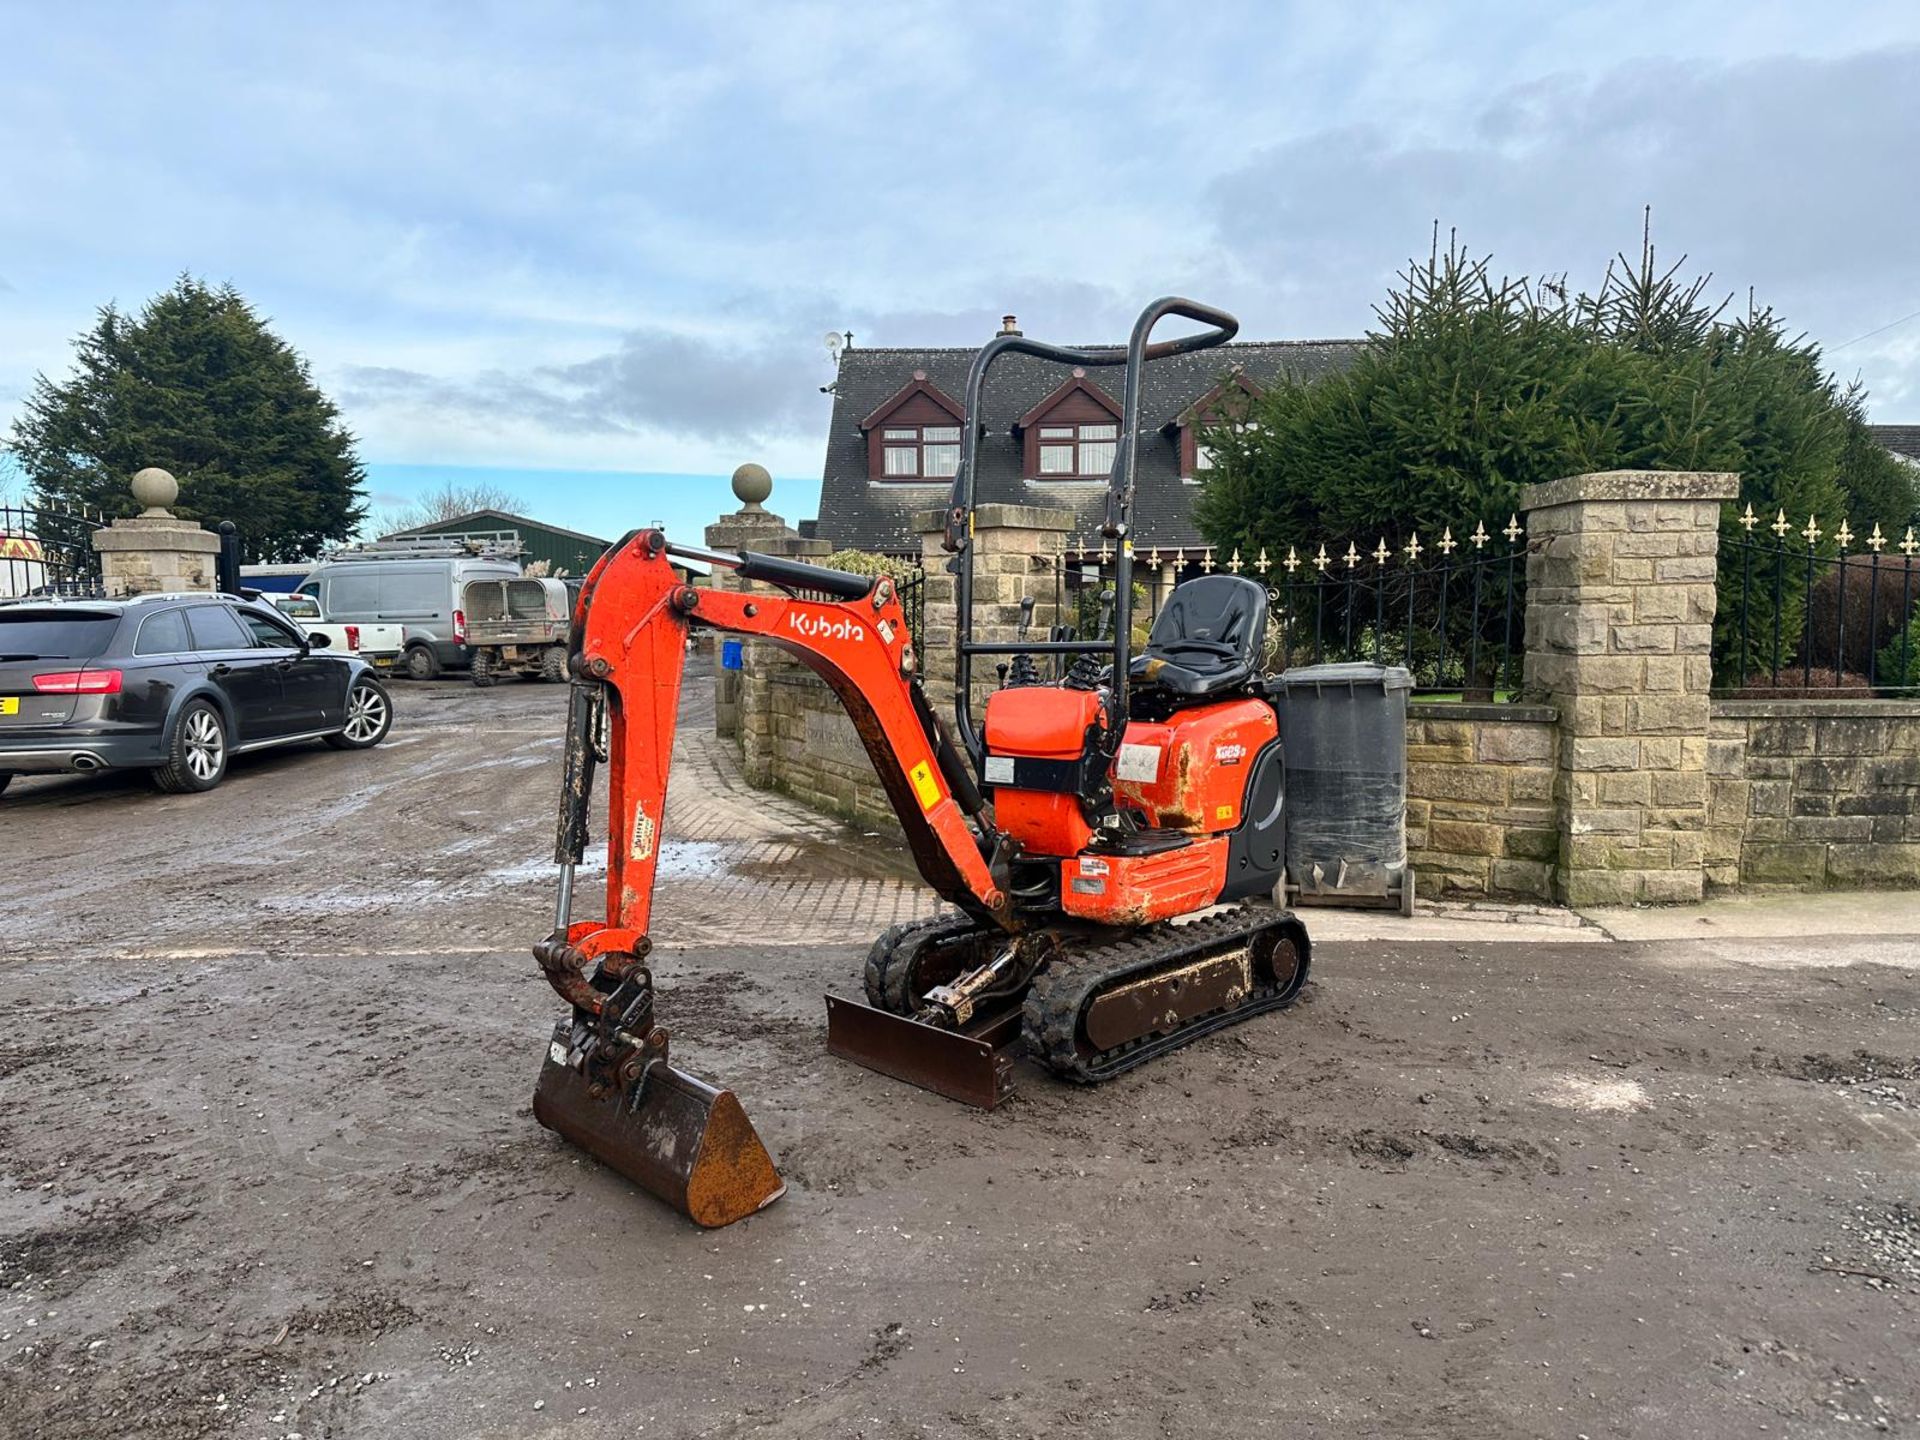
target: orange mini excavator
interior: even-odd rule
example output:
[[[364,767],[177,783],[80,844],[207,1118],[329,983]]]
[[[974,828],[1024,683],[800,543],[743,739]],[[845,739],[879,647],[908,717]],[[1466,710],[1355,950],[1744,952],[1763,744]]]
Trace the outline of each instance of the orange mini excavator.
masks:
[[[921,875],[952,911],[881,935],[866,960],[866,1003],[828,996],[828,1044],[833,1052],[965,1102],[991,1107],[1008,1089],[1014,1045],[1070,1081],[1101,1081],[1214,1030],[1289,1003],[1306,983],[1310,945],[1301,923],[1271,900],[1282,878],[1284,784],[1277,716],[1260,669],[1268,606],[1264,587],[1238,575],[1206,574],[1172,590],[1140,655],[1132,655],[1130,510],[1144,368],[1158,358],[1223,344],[1238,328],[1230,315],[1172,297],[1144,310],[1123,353],[1066,349],[1003,333],[980,350],[968,376],[961,455],[945,537],[958,603],[954,728],[935,715],[894,583],[756,553],[732,555],[673,545],[658,529],[632,532],[594,566],[579,597],[571,633],[572,692],[556,853],[561,875],[555,929],[534,953],[570,1012],[556,1026],[534,1097],[536,1118],[704,1225],[723,1225],[770,1204],[785,1187],[737,1099],[671,1066],[650,969],[648,928],[688,629],[695,624],[780,645],[818,672],[846,707],[891,801]],[[1118,546],[1112,638],[976,643],[971,629],[974,485],[983,387],[994,361],[1012,351],[1087,368],[1125,362],[1123,419],[1102,532]],[[595,770],[605,765],[609,794],[605,921],[572,921],[573,874],[585,851]],[[670,565],[675,556],[720,566],[784,594],[692,588]],[[969,681],[982,656],[1012,661],[976,727]],[[1151,330],[1172,315],[1210,328],[1156,343]]]

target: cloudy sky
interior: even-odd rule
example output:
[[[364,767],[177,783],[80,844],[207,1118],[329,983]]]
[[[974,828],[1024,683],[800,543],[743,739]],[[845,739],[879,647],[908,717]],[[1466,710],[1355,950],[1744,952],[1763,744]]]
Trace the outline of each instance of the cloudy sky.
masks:
[[[1653,205],[1656,242],[1743,294],[1749,287],[1831,348],[1835,370],[1868,383],[1876,419],[1920,423],[1920,8],[1912,4],[1694,3],[1365,5],[1246,3],[887,4],[184,5],[0,0],[10,60],[0,107],[0,427],[38,371],[63,372],[72,337],[108,299],[134,307],[182,270],[237,285],[305,355],[360,437],[380,505],[477,466],[561,522],[604,531],[655,518],[695,526],[719,506],[733,465],[758,458],[782,478],[774,508],[812,514],[827,415],[825,331],[853,330],[856,344],[969,343],[1014,311],[1028,333],[1076,343],[1116,338],[1145,297],[1179,289],[1236,311],[1254,338],[1350,336],[1436,219],[1505,269],[1595,279]]]

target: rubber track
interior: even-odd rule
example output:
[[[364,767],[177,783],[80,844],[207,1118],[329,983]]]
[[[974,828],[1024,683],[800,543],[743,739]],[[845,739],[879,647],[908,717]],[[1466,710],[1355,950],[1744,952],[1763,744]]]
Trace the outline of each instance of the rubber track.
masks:
[[[904,979],[903,966],[910,965],[921,946],[931,941],[963,934],[979,927],[978,922],[961,913],[947,912],[928,919],[890,927],[879,936],[870,948],[866,959],[863,980],[869,1005],[900,1014],[911,1013],[919,997],[902,997],[891,992]]]
[[[1061,1077],[1081,1083],[1103,1081],[1212,1032],[1290,1003],[1305,985],[1311,952],[1304,929],[1291,912],[1264,906],[1247,906],[1181,926],[1162,925],[1047,965],[1033,980],[1024,1004],[1023,1029],[1030,1053]],[[1263,930],[1286,927],[1298,931],[1301,967],[1291,986],[1258,985],[1241,1004],[1200,1016],[1174,1031],[1089,1056],[1081,1053],[1078,1041],[1082,1013],[1099,992],[1111,985],[1216,952],[1248,944]]]

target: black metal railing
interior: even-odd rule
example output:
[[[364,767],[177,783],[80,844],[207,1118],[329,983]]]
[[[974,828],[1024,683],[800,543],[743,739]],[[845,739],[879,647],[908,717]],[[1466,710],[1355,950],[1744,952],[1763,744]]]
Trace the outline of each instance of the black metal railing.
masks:
[[[1416,691],[1479,700],[1512,699],[1520,688],[1524,655],[1526,536],[1518,516],[1494,531],[1477,522],[1462,540],[1447,526],[1437,538],[1377,536],[1369,547],[1356,542],[1289,544],[1283,552],[1264,548],[1249,559],[1236,549],[1223,555],[1210,546],[1136,552],[1136,612],[1156,618],[1174,582],[1217,571],[1249,575],[1267,586],[1270,601],[1267,666],[1275,670],[1310,664],[1351,661],[1403,666],[1413,673]],[[1111,558],[1096,551],[1065,557],[1061,569],[1072,605],[1057,610],[1094,625],[1111,605]]]
[[[53,595],[93,595],[101,592],[102,580],[99,556],[92,543],[94,533],[108,522],[103,513],[57,502],[31,502],[23,504],[0,504],[0,599]]]
[[[895,574],[896,592],[903,609],[916,654],[923,654],[925,647],[925,603],[926,573],[923,565],[916,562]]]
[[[1269,626],[1277,629],[1276,669],[1345,660],[1407,667],[1417,691],[1483,701],[1512,699],[1520,688],[1524,656],[1526,532],[1515,515],[1502,528],[1491,532],[1479,521],[1462,541],[1448,525],[1437,539],[1423,540],[1416,531],[1395,544],[1380,536],[1368,551],[1351,541],[1340,551],[1321,543],[1305,555],[1292,545],[1269,585],[1276,602]]]
[[[1796,525],[1781,511],[1768,523],[1749,507],[1723,527],[1717,608],[1714,623],[1714,685],[1717,694],[1779,699],[1799,695],[1896,696],[1920,694],[1920,543],[1911,526],[1897,542],[1876,526],[1861,538],[1844,519],[1829,532],[1815,515]]]

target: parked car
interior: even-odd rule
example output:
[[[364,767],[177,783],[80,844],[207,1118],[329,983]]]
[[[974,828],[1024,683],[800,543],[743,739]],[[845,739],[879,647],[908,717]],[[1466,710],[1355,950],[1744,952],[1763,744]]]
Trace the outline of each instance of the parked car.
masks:
[[[227,596],[191,592],[112,600],[30,600],[0,605],[0,790],[17,773],[89,772],[145,767],[162,790],[208,791],[221,781],[233,754],[318,738],[337,749],[365,749],[385,739],[392,722],[392,702],[378,675],[361,660],[329,654],[321,636],[308,637],[272,607]]]
[[[521,674],[563,684],[567,679],[568,633],[580,582],[541,577],[533,578],[470,580],[463,589],[463,608],[467,622],[467,643],[471,653],[471,676],[475,686],[491,686],[501,675]]]
[[[404,647],[404,629],[400,624],[375,622],[337,622],[326,618],[318,601],[310,594],[281,593],[261,593],[256,597],[262,602],[271,604],[309,636],[324,634],[328,637],[328,649],[339,655],[359,656],[377,669],[392,669],[398,661]]]
[[[457,544],[424,536],[418,540],[377,542],[334,553],[319,563],[294,593],[312,596],[333,622],[392,622],[403,626],[403,648],[398,669],[412,679],[433,679],[445,670],[465,670],[471,661],[466,644],[467,618],[462,607],[462,590],[471,579],[516,578],[522,566],[502,548],[492,549],[480,542],[456,537]],[[512,554],[517,554],[518,540],[512,539]]]

